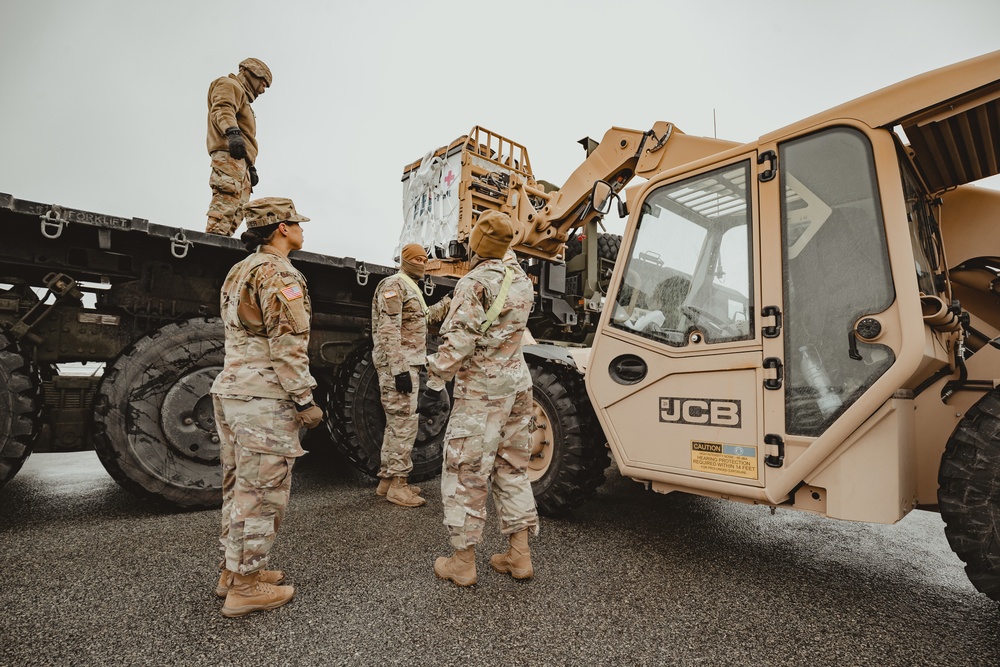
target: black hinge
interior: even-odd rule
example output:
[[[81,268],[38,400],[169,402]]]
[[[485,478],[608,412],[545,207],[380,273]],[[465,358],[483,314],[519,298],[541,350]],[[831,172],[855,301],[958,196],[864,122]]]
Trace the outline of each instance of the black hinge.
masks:
[[[762,335],[766,338],[775,338],[780,335],[782,324],[782,315],[779,307],[772,305],[763,308],[761,312],[763,318],[772,317],[776,318],[774,326],[767,326],[762,328]]]
[[[777,455],[767,455],[765,458],[765,464],[770,467],[779,468],[783,466],[783,461],[785,454],[785,447],[782,437],[776,434],[766,434],[763,441],[768,445],[775,445],[777,448]]]
[[[764,370],[774,369],[776,372],[776,378],[766,378],[763,382],[763,386],[769,390],[777,390],[781,388],[783,379],[783,365],[780,359],[776,357],[769,357],[764,359],[763,366]]]
[[[774,150],[769,150],[760,154],[757,159],[757,164],[760,165],[765,162],[769,162],[769,167],[758,175],[759,182],[766,182],[772,180],[776,175],[778,164],[778,157]]]

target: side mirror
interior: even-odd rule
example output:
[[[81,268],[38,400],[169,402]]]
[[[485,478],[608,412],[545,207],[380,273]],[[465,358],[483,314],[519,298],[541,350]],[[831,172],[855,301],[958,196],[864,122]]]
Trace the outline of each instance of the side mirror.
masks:
[[[602,180],[598,180],[594,184],[591,196],[591,204],[594,210],[602,214],[606,214],[610,211],[612,198],[615,198],[615,194],[610,184]]]

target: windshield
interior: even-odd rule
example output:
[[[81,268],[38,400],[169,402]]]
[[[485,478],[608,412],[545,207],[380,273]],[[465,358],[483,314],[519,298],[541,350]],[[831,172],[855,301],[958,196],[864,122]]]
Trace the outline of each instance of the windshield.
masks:
[[[748,160],[692,178],[663,186],[651,192],[642,204],[636,234],[628,257],[624,279],[616,294],[611,325],[674,346],[686,346],[696,331],[709,343],[753,338],[750,260],[751,221],[749,196],[747,190],[750,168]]]

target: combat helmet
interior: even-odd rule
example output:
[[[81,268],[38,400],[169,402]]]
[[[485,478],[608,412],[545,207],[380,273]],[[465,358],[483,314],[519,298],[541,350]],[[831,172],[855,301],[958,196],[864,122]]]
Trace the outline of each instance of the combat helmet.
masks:
[[[256,58],[247,58],[239,63],[239,68],[246,70],[255,76],[264,80],[269,88],[272,83],[272,73],[266,64],[262,61]]]

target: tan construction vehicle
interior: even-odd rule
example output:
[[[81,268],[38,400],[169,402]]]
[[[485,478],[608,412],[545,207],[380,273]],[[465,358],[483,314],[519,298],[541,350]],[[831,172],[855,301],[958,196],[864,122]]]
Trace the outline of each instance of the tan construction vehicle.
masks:
[[[904,81],[743,144],[692,137],[661,123],[648,133],[613,128],[559,192],[538,185],[517,145],[478,131],[407,169],[403,183],[432,168],[434,159],[461,176],[455,225],[435,236],[411,214],[403,240],[433,241],[442,260],[438,273],[461,273],[462,242],[481,209],[507,210],[520,225],[517,248],[543,293],[551,287],[551,266],[573,273],[565,244],[581,231],[591,241],[598,217],[607,212],[633,174],[652,177],[627,198],[628,221],[611,277],[591,273],[585,298],[548,311],[562,316],[561,329],[568,332],[601,309],[596,326],[583,337],[593,348],[572,354],[620,472],[660,493],[678,491],[855,521],[895,523],[916,507],[942,512],[949,541],[978,591],[1000,601],[1000,234],[990,228],[1000,220],[1000,193],[971,183],[1000,173],[1000,50]],[[426,205],[447,203],[447,192],[424,188]]]

